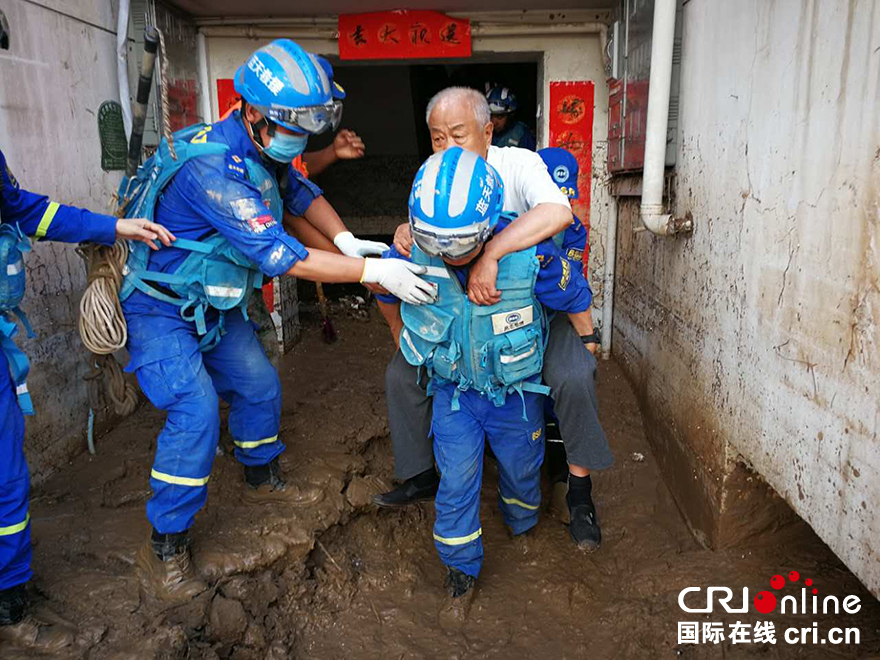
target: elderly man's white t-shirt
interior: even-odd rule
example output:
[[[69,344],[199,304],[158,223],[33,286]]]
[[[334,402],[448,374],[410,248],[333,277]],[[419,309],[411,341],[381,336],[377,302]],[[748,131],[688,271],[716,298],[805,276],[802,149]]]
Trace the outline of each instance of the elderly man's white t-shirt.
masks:
[[[515,147],[501,147],[489,146],[487,161],[499,172],[504,184],[504,204],[503,211],[521,215],[542,203],[556,203],[570,208],[569,201],[552,179],[542,158],[536,153],[526,149]]]

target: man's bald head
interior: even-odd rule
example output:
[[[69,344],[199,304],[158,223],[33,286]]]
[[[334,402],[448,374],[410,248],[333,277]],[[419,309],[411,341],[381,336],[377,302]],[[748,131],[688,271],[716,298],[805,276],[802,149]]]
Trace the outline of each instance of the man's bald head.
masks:
[[[432,149],[436,153],[452,146],[458,146],[478,154],[486,159],[492,136],[492,126],[488,104],[484,95],[473,89],[464,87],[449,87],[439,92],[429,101],[426,112],[426,117],[432,140]]]

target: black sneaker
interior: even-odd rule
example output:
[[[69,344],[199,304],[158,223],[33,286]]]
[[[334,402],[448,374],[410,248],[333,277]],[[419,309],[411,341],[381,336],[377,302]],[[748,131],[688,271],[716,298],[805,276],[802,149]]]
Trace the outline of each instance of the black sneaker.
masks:
[[[469,593],[473,588],[475,584],[475,578],[457,569],[451,567],[447,567],[447,575],[445,581],[444,586],[449,594],[453,599],[461,598]]]
[[[570,516],[570,524],[569,528],[571,536],[578,548],[587,552],[594,552],[601,546],[601,531],[596,514],[596,510],[591,500],[586,503],[577,504],[573,506],[571,502],[571,495],[570,490],[566,497]]]
[[[421,501],[434,499],[438,491],[440,479],[433,467],[428,470],[405,481],[391,491],[374,496],[373,502],[380,507],[403,507]]]

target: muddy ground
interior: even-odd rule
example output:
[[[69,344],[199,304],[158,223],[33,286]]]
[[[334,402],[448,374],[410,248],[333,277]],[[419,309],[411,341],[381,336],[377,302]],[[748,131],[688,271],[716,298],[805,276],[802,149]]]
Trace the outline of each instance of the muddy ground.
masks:
[[[495,470],[488,464],[483,491],[483,524],[486,561],[468,620],[456,623],[444,615],[443,571],[430,538],[434,507],[429,503],[402,510],[377,510],[369,504],[372,493],[390,483],[393,475],[382,379],[393,345],[376,311],[369,320],[355,318],[336,305],[334,318],[341,339],[331,346],[322,344],[317,324],[306,326],[302,342],[283,361],[285,466],[298,478],[323,486],[323,501],[309,508],[251,507],[239,503],[243,474],[231,454],[228,433],[213,468],[208,503],[193,529],[195,563],[215,587],[184,607],[167,608],[141,593],[132,570],[135,552],[149,533],[143,507],[149,494],[148,473],[162,414],[147,404],[98,442],[98,457],[83,455],[34,494],[32,506],[36,576],[33,587],[38,610],[51,609],[79,627],[78,643],[63,656],[101,660],[113,658],[232,658],[236,660],[298,658],[673,658],[805,658],[880,657],[880,606],[802,521],[720,553],[700,548],[689,534],[655,466],[632,391],[614,361],[600,363],[601,417],[618,461],[613,468],[594,478],[594,492],[606,541],[592,556],[576,551],[560,521],[548,512],[528,538],[509,540],[495,503]],[[676,603],[684,586],[748,586],[752,595],[770,588],[770,576],[796,570],[824,594],[858,594],[863,604],[858,615],[761,615],[776,624],[776,644],[677,644],[677,621],[756,622],[755,614],[684,614]],[[859,628],[859,645],[786,644],[781,633],[788,626],[809,627],[815,620],[822,634],[832,626]],[[0,647],[0,659],[26,657],[9,648]]]

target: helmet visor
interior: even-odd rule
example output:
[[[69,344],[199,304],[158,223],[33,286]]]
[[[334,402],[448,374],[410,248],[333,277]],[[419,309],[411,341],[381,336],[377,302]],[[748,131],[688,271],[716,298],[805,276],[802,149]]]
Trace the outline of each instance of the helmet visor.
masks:
[[[257,108],[269,119],[293,130],[297,130],[312,134],[319,134],[329,130],[335,131],[340,125],[342,113],[342,101],[334,100],[324,105],[293,108],[275,106],[264,108]]]
[[[466,257],[478,250],[491,235],[492,229],[488,222],[469,228],[459,228],[449,233],[410,217],[410,223],[414,240],[421,250],[429,256],[445,258],[457,260]]]

